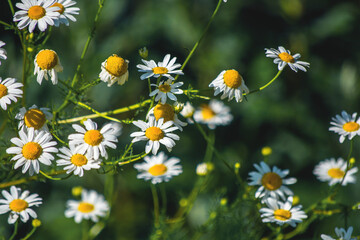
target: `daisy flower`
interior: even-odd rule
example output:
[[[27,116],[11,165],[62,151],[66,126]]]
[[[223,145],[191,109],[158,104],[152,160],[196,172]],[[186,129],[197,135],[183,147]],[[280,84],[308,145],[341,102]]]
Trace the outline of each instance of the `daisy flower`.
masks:
[[[156,94],[155,101],[159,101],[160,100],[162,104],[165,104],[167,99],[168,98],[174,101],[177,101],[177,97],[173,94],[183,94],[183,90],[177,88],[183,85],[183,82],[178,82],[174,83],[173,84],[171,79],[166,80],[168,81],[162,81],[158,84],[160,85],[155,84],[151,84],[151,86],[154,86],[158,88],[156,89],[149,94],[150,97],[155,96]]]
[[[97,130],[97,124],[90,119],[84,121],[85,129],[80,125],[74,124],[71,126],[79,133],[73,134],[68,135],[69,143],[69,147],[75,147],[76,151],[81,154],[89,153],[89,156],[93,157],[96,161],[101,156],[107,159],[108,155],[105,148],[108,147],[116,149],[116,143],[118,142],[116,132],[111,122],[105,125],[99,130]]]
[[[243,99],[243,92],[248,93],[249,93],[249,90],[245,84],[245,83],[241,75],[236,70],[232,69],[230,70],[225,70],[220,73],[210,84],[209,87],[214,87],[215,91],[213,96],[217,96],[219,93],[223,92],[221,99],[228,97],[228,101],[232,100],[235,95],[235,98],[237,102],[241,102]]]
[[[37,75],[37,82],[41,85],[43,79],[44,77],[47,81],[48,79],[48,75],[49,75],[53,84],[54,85],[58,83],[58,79],[57,72],[62,72],[63,68],[60,62],[60,60],[56,52],[52,50],[46,49],[39,51],[34,60],[35,69],[34,71],[34,75]]]
[[[113,54],[113,55],[106,59],[101,65],[101,73],[99,74],[99,78],[104,82],[108,83],[108,88],[112,85],[117,82],[119,85],[123,85],[128,79],[129,74],[128,69],[128,65],[129,61],[122,58],[115,54]]]
[[[99,217],[105,217],[108,212],[110,207],[108,203],[105,199],[103,195],[97,193],[96,191],[92,190],[87,191],[86,189],[83,189],[81,195],[81,201],[72,200],[68,200],[66,204],[67,208],[65,211],[65,215],[68,219],[74,217],[76,223],[80,223],[84,219],[88,220],[89,219],[94,222],[98,221]]]
[[[29,220],[29,214],[33,218],[37,218],[37,214],[31,207],[35,206],[38,207],[42,202],[42,198],[39,197],[38,194],[29,194],[31,193],[27,190],[21,193],[21,189],[11,185],[10,192],[8,192],[5,190],[2,191],[2,194],[5,199],[0,199],[0,214],[4,214],[10,212],[8,220],[8,224],[14,224],[18,220],[19,216],[21,221],[25,223]]]
[[[209,173],[214,169],[214,165],[212,163],[208,162],[204,162],[199,164],[198,164],[196,168],[196,174],[200,176],[205,176]]]
[[[357,178],[353,175],[358,171],[358,168],[356,167],[349,169],[345,177],[345,173],[347,166],[347,162],[342,159],[343,158],[338,158],[336,162],[335,158],[329,158],[331,159],[326,159],[315,166],[313,173],[315,175],[316,175],[319,180],[325,182],[329,182],[330,187],[331,186],[338,183],[342,183],[343,186],[347,185],[347,183],[355,183]]]
[[[336,239],[324,234],[321,235],[321,238],[324,240],[334,240],[338,239],[343,240],[356,240],[356,238],[352,238],[351,235],[353,231],[353,227],[349,227],[348,230],[346,230],[342,228],[335,228],[335,232],[337,236],[337,238]]]
[[[28,130],[24,129],[20,129],[19,134],[20,138],[15,137],[10,140],[17,147],[10,147],[5,151],[9,154],[16,154],[10,161],[15,161],[14,170],[22,166],[22,174],[29,170],[29,174],[32,176],[34,173],[39,174],[40,166],[39,162],[46,165],[51,165],[51,161],[54,160],[52,153],[57,153],[58,149],[54,146],[57,144],[55,141],[51,141],[52,137],[50,133],[42,131],[35,132],[34,128],[29,128]]]
[[[82,177],[84,173],[84,170],[88,171],[92,169],[99,169],[101,161],[97,160],[95,160],[88,154],[81,154],[76,151],[74,147],[75,146],[70,146],[70,149],[69,149],[65,147],[60,148],[60,153],[56,155],[61,159],[56,161],[58,167],[59,166],[65,166],[63,170],[67,170],[67,174],[71,173],[72,172],[80,177]]]
[[[305,72],[307,71],[305,67],[309,67],[311,63],[300,61],[297,60],[302,56],[298,53],[294,55],[291,55],[290,51],[279,45],[278,50],[273,48],[269,49],[265,48],[265,51],[266,57],[274,58],[274,64],[278,64],[278,68],[279,70],[283,70],[286,65],[290,65],[289,66],[293,71],[297,72],[299,70],[298,69],[303,71]]]
[[[182,165],[177,165],[181,160],[173,157],[168,160],[166,155],[162,151],[158,155],[154,155],[150,157],[148,156],[144,157],[145,162],[140,164],[134,164],[134,168],[135,168],[140,172],[137,176],[138,179],[151,180],[151,183],[154,184],[160,183],[164,181],[167,182],[174,176],[176,176],[182,173]]]
[[[142,62],[146,65],[138,64],[137,66],[139,72],[146,72],[140,77],[142,81],[143,80],[147,78],[153,77],[157,78],[161,76],[164,76],[172,80],[174,80],[174,78],[169,74],[172,74],[183,75],[183,74],[182,70],[178,69],[177,71],[177,68],[181,67],[181,64],[175,64],[175,62],[177,58],[175,57],[170,60],[170,54],[168,54],[164,57],[163,62],[158,62],[158,64],[156,64],[154,60],[147,61],[142,59]]]
[[[29,128],[33,128],[36,130],[41,130],[48,131],[48,126],[47,128],[46,120],[51,121],[52,117],[53,117],[51,113],[49,108],[38,108],[35,104],[27,110],[26,109],[25,107],[21,108],[17,114],[15,115],[15,119],[21,120],[20,121],[18,126],[19,130],[25,127]]]
[[[357,113],[352,113],[354,114],[350,115],[345,111],[342,111],[341,116],[340,115],[336,115],[335,119],[333,116],[332,120],[333,121],[329,124],[334,125],[328,129],[340,135],[340,140],[339,138],[340,143],[343,143],[346,137],[347,136],[349,140],[350,140],[357,135],[360,135],[360,118],[356,119],[357,117]]]
[[[3,80],[0,76],[0,105],[3,110],[7,110],[7,105],[11,104],[11,101],[16,102],[17,102],[17,98],[22,98],[23,91],[19,88],[23,86],[23,84],[21,83],[16,82],[16,78],[7,78]]]
[[[290,178],[284,179],[289,174],[289,170],[282,170],[274,166],[272,170],[266,163],[262,161],[259,165],[254,163],[254,167],[259,171],[254,171],[249,173],[250,180],[249,185],[254,186],[260,186],[256,192],[255,195],[256,198],[261,198],[263,202],[270,197],[277,199],[280,197],[284,200],[286,199],[285,195],[293,195],[293,192],[287,187],[284,185],[290,185],[296,183],[296,178]]]
[[[6,44],[2,41],[0,41],[0,59],[6,60],[7,59],[7,55],[6,55],[7,53],[5,49],[1,48],[2,47]],[[1,62],[0,60],[0,64],[1,66]]]
[[[67,26],[69,26],[69,22],[68,19],[69,19],[74,22],[76,22],[76,18],[72,15],[78,15],[80,10],[78,7],[71,7],[77,3],[75,1],[67,0],[58,0],[51,6],[53,7],[57,7],[61,10],[56,11],[60,13],[59,17],[54,23],[57,27],[62,23],[66,25]]]
[[[19,22],[17,26],[20,30],[28,26],[29,26],[29,32],[32,33],[37,25],[40,31],[44,32],[48,25],[54,25],[54,21],[55,21],[59,18],[60,14],[58,11],[61,10],[59,7],[52,7],[57,0],[21,0],[22,3],[16,3],[16,7],[20,9],[20,10],[16,12],[13,18],[13,22]]]
[[[194,118],[196,122],[207,124],[210,129],[214,129],[217,127],[215,126],[223,125],[227,125],[232,121],[233,117],[230,113],[230,108],[224,105],[224,103],[220,101],[216,100],[212,100],[207,104],[202,104],[200,108],[201,109],[196,110],[194,114]]]
[[[174,107],[169,104],[165,103],[165,104],[158,103],[155,107],[151,108],[147,116],[147,120],[150,116],[151,115],[153,115],[157,121],[161,118],[165,119],[164,120],[164,123],[170,121],[172,121],[177,128],[181,131],[183,131],[183,127],[187,125],[187,123],[180,121],[175,111]]]
[[[160,146],[160,143],[166,146],[167,150],[170,152],[175,145],[174,140],[178,140],[180,139],[178,135],[171,133],[172,132],[179,129],[177,128],[179,127],[173,126],[173,121],[168,121],[164,123],[164,118],[161,118],[157,121],[154,116],[149,116],[149,122],[147,123],[141,120],[135,121],[134,120],[133,124],[141,129],[141,131],[132,133],[130,136],[135,138],[131,142],[134,143],[140,141],[147,141],[145,148],[146,153],[152,151],[153,155],[156,155]]]
[[[270,197],[264,201],[266,202],[267,208],[262,208],[259,210],[261,214],[262,221],[265,223],[270,222],[274,222],[279,225],[288,224],[293,227],[298,223],[302,222],[302,219],[308,218],[304,211],[301,210],[303,206],[299,205],[292,207],[293,197],[289,196],[285,202],[278,201],[278,200]]]

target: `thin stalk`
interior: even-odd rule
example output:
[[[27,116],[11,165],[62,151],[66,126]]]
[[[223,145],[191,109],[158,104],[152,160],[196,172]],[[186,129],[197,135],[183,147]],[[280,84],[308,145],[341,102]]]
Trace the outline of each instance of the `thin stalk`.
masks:
[[[22,239],[22,240],[26,240],[30,238],[35,232],[37,228],[36,227],[32,227],[34,228],[23,238]]]
[[[154,184],[150,183],[151,190],[153,198],[154,210],[154,224],[155,228],[159,228],[160,226],[160,220],[159,215],[160,217],[159,206],[159,200],[156,188]]]
[[[256,92],[261,91],[270,85],[279,77],[283,70],[279,70],[278,72],[273,79],[272,79],[267,83],[261,87],[257,89],[253,90],[246,94],[245,92],[243,95],[248,95]]]
[[[119,164],[118,162],[119,166],[121,166],[137,161],[143,158],[148,155],[148,153],[144,153],[140,155],[140,156],[127,161],[119,162]]]
[[[8,0],[8,2],[12,15],[16,14],[15,13],[13,5],[11,1],[12,0]]]
[[[7,27],[12,28],[12,25],[9,24],[5,22],[0,20],[0,24],[1,24]]]
[[[18,229],[18,225],[19,219],[15,222],[14,231],[10,238],[9,239],[9,240],[13,240],[17,233]]]
[[[343,183],[345,179],[346,175],[348,172],[350,165],[350,161],[353,150],[353,139],[351,139],[350,142],[350,147],[349,152],[347,158],[347,166],[343,177],[339,185],[342,186]]]

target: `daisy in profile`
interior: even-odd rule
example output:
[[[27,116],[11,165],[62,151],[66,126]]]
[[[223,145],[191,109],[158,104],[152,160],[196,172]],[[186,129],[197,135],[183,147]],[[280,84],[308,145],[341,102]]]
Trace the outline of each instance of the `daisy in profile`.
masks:
[[[335,158],[329,158],[331,159],[326,159],[315,166],[313,173],[320,181],[325,182],[329,182],[330,187],[331,186],[338,183],[342,183],[343,186],[347,185],[347,183],[355,183],[357,178],[353,175],[358,171],[358,167],[354,167],[348,170],[345,177],[345,173],[347,166],[347,162],[342,159],[343,158],[338,158],[336,161]]]
[[[287,64],[292,70],[296,72],[299,70],[306,72],[306,67],[310,67],[310,63],[297,60],[302,56],[298,53],[294,55],[291,55],[290,51],[279,45],[278,50],[273,48],[269,49],[265,48],[265,51],[266,57],[274,58],[274,63],[278,65],[278,69],[282,71]]]
[[[23,87],[23,83],[18,83],[15,78],[7,78],[3,80],[0,76],[0,105],[3,110],[7,110],[7,105],[11,105],[11,101],[16,102],[17,102],[17,98],[22,98],[23,91],[19,88]]]
[[[98,222],[99,217],[104,217],[108,213],[110,208],[108,203],[105,199],[103,195],[99,194],[95,190],[90,190],[82,189],[81,196],[81,201],[72,200],[68,200],[66,204],[67,208],[65,211],[65,215],[68,219],[74,217],[76,223],[81,223],[82,219],[89,220],[89,219],[94,222]]]
[[[346,137],[350,140],[357,135],[360,135],[360,118],[357,119],[357,113],[352,113],[354,114],[350,115],[345,111],[342,111],[341,116],[340,115],[336,115],[335,119],[333,116],[332,120],[333,121],[329,124],[334,125],[328,129],[340,135],[340,140],[339,138],[340,143],[343,143]]]
[[[323,234],[321,236],[322,239],[325,240],[334,240],[338,239],[343,240],[356,240],[356,238],[352,238],[351,236],[353,231],[353,227],[349,227],[348,230],[346,230],[343,228],[335,228],[335,232],[337,236],[337,238],[333,238],[327,235]]]
[[[210,100],[209,104],[202,104],[200,108],[199,109],[195,111],[194,116],[195,121],[201,123],[207,124],[210,129],[214,129],[217,127],[215,126],[223,125],[227,125],[232,121],[233,117],[230,113],[230,108],[224,105],[224,103],[220,101],[216,100]]]
[[[73,145],[72,147],[71,145],[70,149],[69,149],[65,147],[60,148],[60,153],[56,155],[60,158],[60,159],[56,161],[58,167],[59,166],[65,166],[64,170],[68,171],[66,173],[68,174],[72,172],[80,177],[82,177],[84,173],[84,171],[88,171],[92,169],[99,169],[101,161],[99,160],[95,160],[88,154],[83,154],[77,153]]]
[[[39,52],[36,56],[34,62],[35,67],[34,74],[35,75],[37,75],[37,81],[41,86],[41,84],[44,77],[47,81],[48,79],[48,74],[51,79],[51,80],[54,85],[58,83],[58,79],[57,72],[62,72],[63,68],[60,62],[60,60],[56,52],[52,50],[46,49],[44,49]]]
[[[9,154],[16,154],[10,161],[15,161],[14,170],[22,166],[22,173],[29,171],[31,177],[34,173],[38,174],[40,170],[40,166],[39,162],[45,165],[51,165],[51,161],[54,160],[54,156],[51,154],[59,152],[55,146],[58,144],[54,141],[51,141],[52,137],[50,133],[42,131],[35,132],[34,128],[29,128],[28,130],[24,129],[19,130],[19,134],[20,138],[14,137],[10,141],[17,146],[11,147],[5,151]]]
[[[75,147],[76,151],[81,154],[87,153],[96,160],[101,156],[107,159],[108,155],[106,150],[106,146],[111,148],[116,149],[116,143],[118,142],[116,133],[112,123],[105,124],[99,131],[97,128],[97,124],[90,119],[89,119],[84,122],[85,130],[81,125],[73,124],[72,126],[77,133],[68,135],[69,143],[69,147]]]
[[[265,200],[267,208],[262,208],[258,211],[260,211],[262,220],[264,223],[273,222],[277,223],[279,225],[288,224],[293,227],[298,223],[302,222],[302,219],[308,218],[304,211],[301,210],[303,206],[299,205],[292,207],[293,197],[289,196],[285,202],[278,201],[278,200],[271,197]]]
[[[2,47],[6,44],[2,41],[0,41],[0,59],[6,60],[7,59],[7,55],[6,55],[7,53],[5,49],[1,48]],[[0,60],[0,64],[1,66],[1,62]]]
[[[192,106],[190,102],[186,102],[186,103],[183,108],[180,112],[181,115],[185,118],[186,118],[189,123],[193,123],[192,117],[193,117],[195,110],[196,109]]]
[[[229,102],[232,98],[233,100],[234,96],[237,102],[241,102],[243,99],[243,92],[247,94],[249,91],[241,75],[236,70],[232,69],[230,70],[225,70],[220,73],[210,84],[209,87],[214,87],[215,91],[213,96],[217,96],[219,93],[223,92],[221,99],[228,97]]]
[[[172,157],[173,158],[168,159],[164,152],[160,152],[158,155],[154,155],[150,157],[146,155],[144,158],[145,162],[140,164],[134,164],[134,168],[135,168],[140,172],[137,176],[138,179],[151,180],[151,183],[154,184],[160,183],[164,181],[167,182],[174,176],[176,176],[182,173],[182,166],[176,164],[180,163],[180,159]]]
[[[112,85],[117,82],[119,85],[123,85],[128,79],[129,74],[128,69],[128,65],[129,61],[122,58],[115,54],[113,54],[113,55],[106,59],[101,65],[101,73],[99,74],[99,78],[104,82],[106,82],[108,87]]]
[[[184,75],[183,74],[182,70],[178,69],[182,65],[180,64],[175,64],[177,58],[175,57],[170,60],[170,54],[167,54],[164,58],[162,62],[158,62],[158,64],[156,64],[154,60],[147,61],[142,59],[142,62],[146,65],[138,64],[137,67],[139,72],[144,72],[144,74],[140,76],[141,80],[142,80],[153,77],[157,78],[161,76],[164,76],[172,80],[174,80],[174,79],[170,74],[180,75]]]
[[[67,0],[58,0],[51,6],[53,7],[57,7],[61,10],[56,11],[60,13],[59,17],[57,20],[53,21],[58,28],[59,24],[64,24],[69,27],[69,23],[68,19],[69,19],[74,22],[76,22],[76,18],[72,15],[78,15],[80,10],[78,7],[71,7],[77,3],[75,1]]]
[[[153,115],[157,121],[161,118],[163,118],[165,123],[169,121],[173,121],[174,125],[181,131],[183,131],[183,127],[187,125],[187,123],[181,121],[178,117],[173,106],[169,104],[165,103],[165,104],[158,103],[155,107],[151,108],[147,116],[147,119],[151,116],[149,115]]]
[[[21,120],[20,121],[18,127],[20,129],[25,128],[23,127],[29,128],[33,128],[36,130],[41,130],[48,131],[48,126],[47,128],[46,120],[51,121],[52,117],[53,117],[51,113],[49,108],[38,108],[35,104],[27,110],[26,109],[25,107],[21,108],[17,114],[15,115],[15,119]]]
[[[2,191],[2,194],[5,199],[0,199],[0,214],[4,214],[10,212],[8,219],[8,224],[14,224],[18,220],[19,216],[21,221],[25,223],[29,220],[29,215],[33,218],[37,218],[37,213],[30,207],[38,207],[42,202],[42,198],[39,197],[38,194],[32,194],[27,190],[21,193],[21,189],[11,185],[10,192],[8,192],[5,190]]]
[[[254,186],[260,186],[256,192],[255,195],[256,198],[261,198],[263,202],[270,197],[277,199],[280,197],[284,200],[286,199],[286,195],[293,195],[293,193],[286,185],[290,185],[296,183],[296,178],[284,178],[289,174],[289,170],[281,170],[275,166],[271,169],[265,162],[261,162],[260,165],[254,163],[254,167],[259,171],[254,171],[249,173],[250,180],[249,185]]]
[[[183,94],[183,90],[177,88],[183,85],[183,82],[178,82],[174,83],[173,84],[171,79],[166,80],[168,81],[162,81],[158,84],[160,85],[155,84],[151,84],[151,86],[154,86],[158,88],[156,89],[149,94],[150,97],[155,96],[156,94],[155,101],[159,101],[159,99],[162,104],[165,104],[167,99],[168,98],[174,101],[177,101],[177,96],[176,98],[175,94]]]
[[[13,22],[19,22],[17,26],[20,30],[28,26],[29,26],[29,32],[32,33],[37,25],[40,31],[44,32],[48,25],[54,25],[56,20],[60,17],[60,13],[57,11],[62,10],[58,7],[54,7],[56,0],[31,0],[33,1],[25,0],[21,0],[21,3],[16,3],[16,7],[20,9],[20,10],[16,12],[13,18]]]
[[[141,120],[134,121],[133,124],[141,129],[141,131],[132,133],[130,136],[135,138],[131,142],[134,143],[140,141],[147,141],[145,148],[145,153],[149,153],[151,150],[153,155],[156,155],[160,147],[160,143],[166,146],[167,150],[170,152],[175,145],[174,140],[178,140],[180,139],[178,135],[171,133],[179,128],[174,126],[172,121],[168,121],[164,123],[164,118],[161,118],[157,121],[154,116],[149,116],[149,122],[147,123]]]

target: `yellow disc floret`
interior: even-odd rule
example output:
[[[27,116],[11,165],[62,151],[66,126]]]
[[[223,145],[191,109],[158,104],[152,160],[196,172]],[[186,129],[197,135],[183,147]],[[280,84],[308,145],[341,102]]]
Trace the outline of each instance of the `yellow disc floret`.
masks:
[[[92,146],[96,146],[100,144],[102,141],[104,137],[103,136],[100,132],[99,130],[88,130],[84,135],[84,141],[88,144]]]
[[[149,168],[148,172],[152,175],[155,176],[159,176],[165,174],[167,171],[167,167],[163,164],[157,164]]]
[[[117,77],[119,77],[126,73],[128,69],[128,65],[124,59],[115,54],[114,54],[108,58],[106,62],[105,69],[111,74]]]
[[[81,202],[80,204],[79,202],[78,211],[79,211],[83,213],[88,213],[92,212],[95,208],[95,206],[93,204],[85,202]]]
[[[164,67],[156,67],[152,69],[153,73],[156,74],[161,74],[159,75],[164,74],[168,73],[168,69]]]
[[[30,19],[37,20],[45,16],[46,15],[46,11],[43,7],[39,6],[33,6],[29,8],[28,12],[28,16]]]
[[[36,131],[37,130],[43,127],[46,121],[46,119],[45,114],[39,109],[35,108],[27,111],[24,115],[24,121],[25,125],[29,128],[33,127]]]
[[[71,158],[70,160],[72,164],[74,164],[76,166],[82,166],[87,164],[88,160],[84,155],[80,154],[74,154]]]
[[[211,109],[209,105],[204,104],[201,106],[201,110],[202,116],[204,120],[208,120],[216,116],[216,113]]]
[[[35,142],[27,142],[22,148],[22,155],[28,160],[33,160],[38,159],[41,155],[43,151],[42,147],[37,143]]]
[[[343,129],[347,132],[353,132],[359,130],[360,126],[358,123],[354,122],[348,122],[343,125]]]
[[[171,91],[171,86],[169,84],[165,83],[163,84],[158,87],[159,91],[166,93]]]
[[[24,210],[28,207],[28,203],[25,200],[21,199],[15,199],[10,202],[9,207],[12,211],[16,212],[20,212]]]
[[[281,221],[285,221],[291,218],[292,215],[290,211],[282,209],[278,209],[274,211],[274,218]]]
[[[1,84],[0,85],[0,99],[5,96],[7,95],[8,91],[7,87],[5,85]]]
[[[227,86],[231,88],[236,89],[240,86],[242,82],[242,78],[238,71],[234,70],[228,70],[223,74],[224,82]]]
[[[161,118],[164,118],[164,122],[171,121],[173,121],[175,116],[174,108],[170,105],[166,103],[164,104],[159,103],[155,106],[154,111],[154,115],[157,121],[158,120]]]
[[[271,191],[279,189],[282,185],[282,181],[281,177],[277,174],[272,172],[267,172],[269,173],[265,173],[262,178],[261,181],[262,184],[265,188],[266,189]]]
[[[332,168],[328,170],[328,175],[332,178],[340,179],[344,177],[345,174],[344,171],[343,171],[339,168]]]
[[[294,63],[295,61],[295,59],[289,54],[285,52],[283,52],[279,54],[278,57],[283,61],[289,63]]]
[[[43,70],[49,70],[54,68],[58,63],[58,58],[56,52],[46,49],[45,50],[41,50],[37,55],[36,57],[36,61],[39,67]]]
[[[59,12],[61,14],[63,14],[65,10],[64,6],[62,4],[58,3],[54,3],[51,7],[57,7],[61,9],[56,12]]]
[[[153,141],[158,141],[164,138],[164,132],[158,127],[149,127],[145,132],[145,136],[149,139]]]

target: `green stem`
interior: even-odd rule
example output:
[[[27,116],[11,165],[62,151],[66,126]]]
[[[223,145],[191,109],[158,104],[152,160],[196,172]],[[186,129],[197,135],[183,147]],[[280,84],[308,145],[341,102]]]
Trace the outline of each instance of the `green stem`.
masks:
[[[343,177],[339,185],[342,186],[343,183],[345,179],[346,175],[347,174],[350,167],[350,161],[353,150],[353,139],[351,139],[350,142],[350,148],[347,158],[347,164],[345,172]]]
[[[151,190],[153,198],[154,210],[154,224],[155,228],[159,228],[160,227],[159,214],[159,200],[156,188],[154,184],[150,183]]]
[[[15,13],[13,5],[11,1],[12,0],[8,0],[8,2],[12,15],[16,14]]]
[[[0,24],[1,24],[7,27],[12,28],[12,25],[9,24],[5,22],[0,20]]]
[[[272,79],[267,83],[263,86],[257,89],[253,90],[246,94],[242,94],[244,95],[248,95],[256,92],[261,91],[270,85],[279,77],[283,70],[279,70],[278,72],[273,79]]]
[[[54,178],[48,175],[42,171],[40,169],[40,173],[45,177],[51,180],[62,180],[62,178]]]
[[[129,160],[128,161],[124,161],[118,162],[119,166],[121,166],[137,161],[143,158],[149,154],[144,152],[143,154],[139,154],[141,155],[137,157]]]
[[[36,227],[32,227],[34,228],[23,238],[22,239],[22,240],[26,240],[30,238],[35,232],[37,228]]]
[[[9,240],[13,240],[17,233],[18,229],[18,225],[19,219],[15,222],[14,231],[10,238],[9,239]]]

